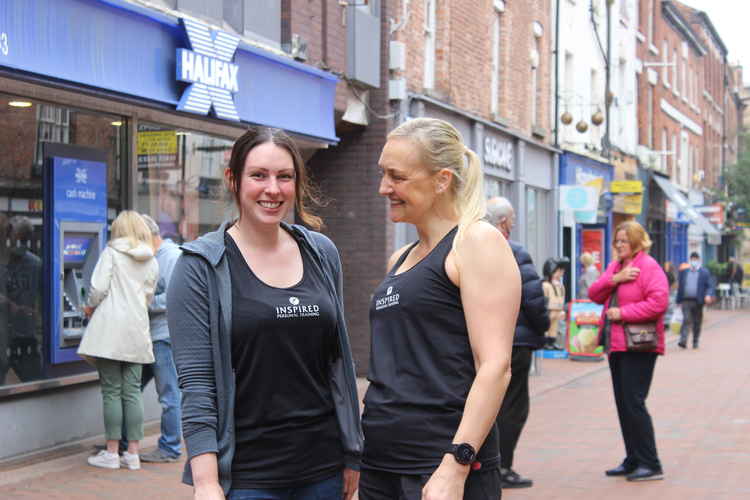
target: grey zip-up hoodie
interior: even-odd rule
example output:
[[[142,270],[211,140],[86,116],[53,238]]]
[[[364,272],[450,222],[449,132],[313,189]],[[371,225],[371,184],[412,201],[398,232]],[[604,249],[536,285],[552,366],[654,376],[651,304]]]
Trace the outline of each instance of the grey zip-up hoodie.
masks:
[[[167,293],[167,313],[174,357],[182,393],[182,410],[183,432],[189,457],[183,475],[183,483],[192,484],[191,458],[204,453],[217,453],[220,483],[226,495],[231,487],[231,466],[235,450],[234,421],[235,381],[231,358],[231,336],[232,304],[231,279],[225,252],[224,234],[230,223],[225,223],[218,229],[182,246],[183,254],[176,264]],[[282,223],[282,227],[296,239],[302,252],[307,252],[319,273],[323,276],[337,310],[337,327],[341,354],[332,365],[331,388],[345,454],[346,467],[359,470],[363,439],[361,427],[355,373],[343,311],[341,262],[336,247],[326,236],[299,226]]]

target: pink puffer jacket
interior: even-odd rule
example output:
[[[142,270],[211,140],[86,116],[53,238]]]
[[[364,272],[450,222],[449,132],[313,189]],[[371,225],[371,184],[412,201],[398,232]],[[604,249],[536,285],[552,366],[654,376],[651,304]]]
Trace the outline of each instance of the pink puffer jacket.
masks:
[[[658,348],[654,351],[664,355],[665,349],[664,314],[667,309],[669,301],[669,289],[666,276],[661,267],[653,258],[644,252],[638,252],[631,263],[631,267],[636,267],[640,269],[639,277],[631,282],[621,283],[617,289],[618,299],[618,305],[621,311],[622,321],[626,323],[641,323],[657,321],[658,341]],[[604,324],[605,313],[616,285],[612,281],[612,277],[622,269],[622,265],[619,260],[611,263],[606,270],[590,287],[588,291],[589,297],[594,302],[605,305],[600,322],[600,336],[601,328]],[[613,321],[611,329],[610,352],[617,352],[628,351],[622,323]]]

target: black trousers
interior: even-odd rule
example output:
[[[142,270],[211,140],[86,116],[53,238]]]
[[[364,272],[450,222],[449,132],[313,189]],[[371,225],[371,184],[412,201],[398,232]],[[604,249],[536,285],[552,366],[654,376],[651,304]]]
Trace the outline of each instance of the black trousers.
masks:
[[[657,353],[615,352],[609,356],[609,363],[618,415],[626,452],[625,465],[631,467],[640,465],[655,469],[660,469],[661,465],[657,454],[653,424],[645,403],[647,398],[652,380],[657,357]]]
[[[529,414],[530,401],[529,392],[529,372],[531,364],[533,351],[528,347],[514,347],[512,351],[511,364],[511,379],[507,389],[496,421],[498,429],[501,461],[501,467],[508,470],[512,467],[515,449]]]
[[[358,496],[360,500],[422,500],[422,489],[429,479],[430,475],[405,475],[368,469],[363,469],[361,473]],[[464,494],[464,500],[499,500],[501,496],[501,486],[499,469],[495,468],[486,471],[482,470],[470,473],[465,483]]]
[[[683,313],[683,321],[680,332],[680,343],[686,346],[689,334],[689,328],[692,327],[693,337],[693,345],[697,347],[699,343],[703,318],[703,305],[692,299],[685,299],[681,305]]]

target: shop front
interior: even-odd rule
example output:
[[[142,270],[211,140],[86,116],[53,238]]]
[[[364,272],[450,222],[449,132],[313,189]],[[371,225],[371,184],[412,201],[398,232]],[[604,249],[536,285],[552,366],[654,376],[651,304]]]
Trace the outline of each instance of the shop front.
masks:
[[[585,209],[575,209],[575,201],[561,206],[563,233],[563,255],[571,260],[570,272],[565,275],[566,287],[570,298],[576,298],[578,279],[582,270],[580,266],[580,257],[584,252],[592,255],[596,266],[602,272],[611,259],[611,248],[613,224],[612,206],[613,200],[610,185],[614,177],[613,166],[585,156],[565,151],[560,160],[560,185],[583,188],[578,196],[578,191],[571,191],[576,197],[586,195],[594,198],[592,202],[583,204],[585,200],[581,200],[581,206]]]
[[[409,116],[414,117],[427,117],[443,119],[454,125],[462,135],[465,143],[479,156],[484,174],[485,191],[487,198],[502,196],[510,200],[516,211],[516,221],[511,237],[526,247],[539,271],[545,259],[557,254],[557,210],[553,193],[557,183],[556,170],[557,152],[550,147],[509,131],[497,125],[426,96],[416,95],[411,98]],[[401,232],[401,240],[397,236],[396,245],[405,244],[416,236],[412,227]]]
[[[0,460],[103,432],[96,372],[74,354],[84,328],[79,306],[85,298],[86,279],[107,236],[107,226],[123,208],[150,214],[158,223],[164,236],[179,242],[195,239],[232,215],[232,202],[224,190],[223,173],[234,141],[251,123],[283,128],[294,136],[307,156],[338,141],[334,128],[335,76],[245,44],[237,37],[195,21],[170,17],[121,0],[5,0],[0,7],[0,151],[0,232],[3,236],[0,248],[0,420],[10,423],[0,430]],[[147,397],[146,418],[156,418],[160,411],[154,397]]]

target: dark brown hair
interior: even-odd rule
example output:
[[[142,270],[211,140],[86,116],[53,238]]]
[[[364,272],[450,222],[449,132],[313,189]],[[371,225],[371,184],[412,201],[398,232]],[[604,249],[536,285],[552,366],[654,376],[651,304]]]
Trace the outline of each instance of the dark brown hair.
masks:
[[[292,158],[295,172],[295,209],[302,222],[315,230],[319,230],[323,226],[321,218],[310,211],[308,203],[312,203],[319,206],[321,205],[317,191],[309,179],[304,162],[296,145],[291,138],[283,130],[264,127],[253,127],[235,141],[233,146],[228,166],[231,174],[231,183],[229,187],[239,208],[240,203],[239,195],[246,159],[251,150],[262,144],[271,143],[287,151]]]

